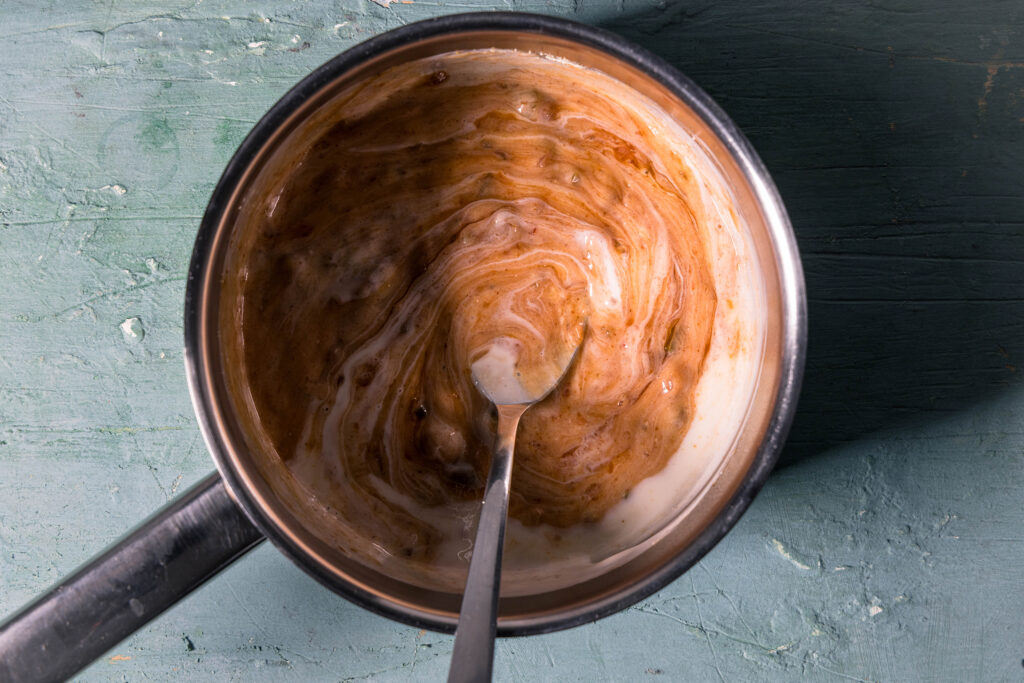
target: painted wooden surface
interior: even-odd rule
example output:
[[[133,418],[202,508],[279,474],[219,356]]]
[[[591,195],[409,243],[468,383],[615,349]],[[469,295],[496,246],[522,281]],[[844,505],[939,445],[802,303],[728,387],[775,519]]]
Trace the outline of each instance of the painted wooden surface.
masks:
[[[748,134],[774,175],[790,210],[807,269],[812,337],[806,387],[785,460],[741,523],[699,566],[654,597],[616,616],[572,631],[499,643],[496,670],[499,680],[1024,680],[1024,60],[1024,6],[1019,2],[842,1],[829,3],[612,0],[461,2],[338,0],[329,3],[212,1],[39,3],[0,0],[0,612],[9,613],[211,469],[188,402],[183,371],[181,315],[185,273],[195,229],[216,178],[247,130],[286,89],[328,57],[382,30],[439,13],[500,7],[570,16],[620,32],[675,63],[712,94]],[[82,673],[81,680],[440,680],[446,671],[452,638],[400,626],[351,606],[314,583],[269,547],[262,547]]]

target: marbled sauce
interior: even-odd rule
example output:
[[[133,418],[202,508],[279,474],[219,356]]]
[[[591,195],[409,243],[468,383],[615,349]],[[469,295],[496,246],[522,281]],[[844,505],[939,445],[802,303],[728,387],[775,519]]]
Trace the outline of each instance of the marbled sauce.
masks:
[[[695,414],[697,391],[723,307],[734,305],[736,282],[716,283],[716,274],[736,271],[740,248],[724,250],[718,233],[731,212],[709,206],[709,191],[689,148],[661,124],[648,104],[621,96],[627,89],[604,75],[542,56],[508,51],[470,51],[426,59],[392,69],[334,99],[334,113],[291,167],[266,182],[235,256],[236,312],[250,404],[276,459],[376,557],[426,564],[450,562],[446,549],[461,547],[486,477],[495,421],[489,402],[474,388],[469,367],[496,338],[517,348],[522,366],[541,363],[583,339],[578,358],[556,391],[524,414],[518,433],[509,515],[523,528],[565,529],[595,524],[677,454]]]

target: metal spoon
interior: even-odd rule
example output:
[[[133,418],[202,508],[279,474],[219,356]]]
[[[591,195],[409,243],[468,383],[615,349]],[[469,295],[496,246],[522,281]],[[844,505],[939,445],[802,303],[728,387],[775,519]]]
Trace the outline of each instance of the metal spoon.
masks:
[[[568,371],[581,345],[582,340],[567,353],[559,354],[562,361],[549,363],[543,368],[532,368],[528,389],[517,378],[514,359],[499,344],[472,365],[474,382],[484,396],[494,403],[498,414],[498,425],[488,480],[486,486],[456,632],[448,683],[477,683],[491,680],[503,549],[515,439],[519,421],[525,411],[551,393]]]

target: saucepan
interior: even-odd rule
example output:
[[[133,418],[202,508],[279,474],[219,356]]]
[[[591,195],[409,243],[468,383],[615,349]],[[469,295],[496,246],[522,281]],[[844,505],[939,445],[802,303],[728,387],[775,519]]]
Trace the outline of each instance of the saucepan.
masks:
[[[461,595],[426,588],[383,573],[319,539],[262,475],[246,444],[244,426],[231,409],[218,344],[219,299],[224,263],[232,247],[233,216],[244,188],[276,145],[342,83],[405,61],[458,50],[501,48],[544,53],[604,72],[654,102],[693,134],[714,161],[731,189],[736,212],[748,227],[755,261],[763,282],[763,349],[743,425],[728,455],[693,501],[626,560],[562,589],[502,597],[497,631],[504,636],[538,634],[590,622],[627,607],[673,581],[706,554],[735,524],[769,476],[793,417],[805,356],[806,304],[800,259],[785,209],[767,171],[742,133],[703,91],[667,63],[612,33],[558,18],[518,13],[473,13],[426,20],[382,34],[335,57],[302,80],[265,115],[240,146],[216,186],[198,231],[189,272],[184,311],[185,357],[189,387],[198,422],[218,470],[0,626],[0,680],[57,680],[72,675],[266,538],[305,571],[342,596],[376,613],[412,625],[451,633],[456,626]]]

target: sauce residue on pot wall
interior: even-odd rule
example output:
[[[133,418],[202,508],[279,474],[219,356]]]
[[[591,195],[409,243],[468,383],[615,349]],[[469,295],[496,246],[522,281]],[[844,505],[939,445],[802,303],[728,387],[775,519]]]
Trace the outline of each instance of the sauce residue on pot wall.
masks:
[[[495,422],[489,403],[474,389],[469,367],[491,340],[502,338],[538,355],[553,338],[584,338],[578,357],[558,390],[527,412],[520,426],[511,488],[509,566],[526,571],[567,557],[608,555],[626,543],[609,529],[611,520],[634,531],[680,503],[728,446],[730,423],[694,424],[710,394],[734,423],[745,406],[720,384],[744,380],[759,348],[751,264],[727,194],[695,143],[617,81],[563,61],[509,50],[449,53],[393,68],[341,92],[307,129],[302,150],[258,179],[243,210],[227,287],[245,406],[253,419],[273,477],[289,477],[319,511],[333,541],[399,575],[443,587],[457,586],[487,470]],[[629,501],[638,494],[667,500]],[[401,565],[429,568],[411,575]],[[595,552],[597,537],[608,547]]]

